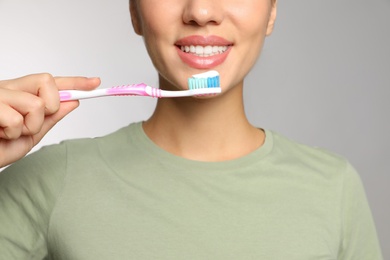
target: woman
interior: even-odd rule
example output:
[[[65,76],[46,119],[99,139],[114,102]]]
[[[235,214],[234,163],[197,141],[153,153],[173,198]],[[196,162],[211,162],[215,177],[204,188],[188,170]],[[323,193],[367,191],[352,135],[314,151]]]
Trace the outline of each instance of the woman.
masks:
[[[41,259],[46,257],[57,259],[382,259],[372,218],[358,175],[344,159],[325,151],[295,143],[275,133],[251,125],[245,115],[242,98],[244,79],[259,56],[265,37],[271,34],[276,17],[276,3],[269,0],[222,1],[188,0],[130,0],[130,11],[135,32],[143,37],[150,56],[159,74],[159,88],[170,90],[186,89],[188,76],[211,69],[220,72],[223,93],[215,97],[199,98],[159,99],[153,115],[145,122],[135,123],[112,134],[101,138],[69,141],[42,149],[10,166],[0,176],[0,223],[8,223],[0,227],[0,253],[7,259]],[[11,164],[25,155],[54,124],[77,106],[77,102],[59,104],[57,89],[91,89],[100,84],[98,79],[76,78],[54,78],[47,74],[0,82],[1,109],[0,123],[2,127],[1,142],[1,165]],[[205,46],[216,47],[216,53],[210,53]],[[200,46],[191,51],[191,46]]]

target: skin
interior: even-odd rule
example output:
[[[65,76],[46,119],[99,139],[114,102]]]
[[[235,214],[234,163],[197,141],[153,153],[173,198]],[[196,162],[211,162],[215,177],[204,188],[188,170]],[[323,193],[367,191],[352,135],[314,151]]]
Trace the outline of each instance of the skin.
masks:
[[[276,3],[264,0],[216,0],[212,1],[200,0],[130,0],[130,6],[131,16],[135,32],[144,38],[145,44],[153,63],[159,74],[160,89],[187,89],[186,79],[190,76],[204,71],[192,67],[182,61],[178,56],[174,43],[184,37],[191,35],[200,35],[204,36],[217,35],[233,43],[229,54],[225,62],[213,68],[220,73],[223,93],[215,97],[205,98],[159,99],[154,115],[142,125],[146,133],[158,146],[171,153],[189,159],[203,161],[220,161],[234,159],[245,155],[257,149],[263,144],[265,137],[263,132],[249,123],[245,114],[243,102],[243,83],[246,76],[255,63],[262,49],[265,38],[272,33],[276,15]]]

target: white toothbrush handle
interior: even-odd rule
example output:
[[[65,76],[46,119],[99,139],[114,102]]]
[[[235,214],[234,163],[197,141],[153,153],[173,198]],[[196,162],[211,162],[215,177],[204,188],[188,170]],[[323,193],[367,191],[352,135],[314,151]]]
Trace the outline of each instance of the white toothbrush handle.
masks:
[[[96,97],[109,96],[121,96],[125,95],[140,96],[146,96],[158,98],[167,97],[181,97],[196,96],[213,95],[221,93],[219,74],[217,71],[209,71],[207,72],[195,75],[188,79],[188,86],[189,90],[179,90],[173,91],[163,90],[149,86],[143,83],[130,85],[126,85],[103,89],[98,89],[90,91],[70,90],[65,90],[59,91],[60,101],[66,101],[83,99]]]
[[[211,88],[204,88],[187,90],[173,91],[162,90],[148,86],[142,83],[142,84],[131,85],[125,86],[116,87],[105,89],[98,89],[90,91],[70,90],[59,91],[60,97],[60,101],[66,101],[83,99],[96,97],[109,96],[121,96],[125,95],[142,96],[146,96],[158,98],[167,97],[181,97],[194,96],[211,95],[221,93],[221,88],[217,87]]]
[[[107,95],[106,93],[106,89],[95,89],[97,90],[90,91],[70,90],[59,91],[60,99],[60,101],[67,101],[83,99],[97,97],[99,97]]]

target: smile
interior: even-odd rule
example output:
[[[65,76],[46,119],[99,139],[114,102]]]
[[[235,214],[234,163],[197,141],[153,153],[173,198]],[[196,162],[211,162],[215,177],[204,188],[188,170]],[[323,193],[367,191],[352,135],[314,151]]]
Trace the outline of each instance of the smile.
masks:
[[[223,38],[216,36],[207,36],[193,35],[181,39],[176,42],[175,43],[176,48],[179,56],[183,62],[191,67],[199,69],[212,69],[221,64],[225,61],[233,47],[233,43]]]
[[[227,51],[228,47],[229,46],[213,46],[207,45],[209,46],[204,46],[196,45],[198,46],[191,45],[189,46],[182,46],[180,47],[181,51],[202,57],[207,57],[219,54],[221,54]]]

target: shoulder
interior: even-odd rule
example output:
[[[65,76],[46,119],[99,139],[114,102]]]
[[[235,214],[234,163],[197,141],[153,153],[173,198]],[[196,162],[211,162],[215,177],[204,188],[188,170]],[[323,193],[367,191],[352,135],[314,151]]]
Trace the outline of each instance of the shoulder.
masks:
[[[46,146],[37,151],[30,154],[9,166],[0,173],[0,185],[6,185],[10,190],[13,185],[22,185],[22,186],[43,184],[48,183],[54,184],[56,182],[60,182],[63,177],[66,158],[66,148],[64,144],[60,144],[56,145],[52,145]]]
[[[109,151],[117,148],[119,144],[123,144],[134,127],[134,123],[132,125],[125,127],[105,136],[94,138],[85,138],[65,140],[58,144],[47,145],[37,151],[30,154],[6,168],[0,173],[1,179],[1,184],[7,183],[8,187],[12,184],[7,182],[17,183],[25,185],[29,184],[34,185],[38,183],[58,183],[63,181],[67,171],[68,163],[76,158],[82,158],[88,160],[88,158],[95,158],[100,152],[100,150],[105,149]]]
[[[87,151],[91,152],[96,151],[100,148],[105,149],[116,149],[121,146],[127,143],[131,142],[132,138],[129,138],[138,130],[140,123],[133,123],[125,127],[121,128],[116,131],[106,135],[92,138],[88,138],[72,139],[64,141],[61,144],[66,146],[69,152],[70,149],[73,153],[84,153]]]
[[[305,172],[318,174],[324,177],[331,178],[331,177],[344,178],[344,174],[350,173],[353,168],[345,157],[320,147],[311,146],[295,141],[280,134],[271,131],[273,142],[273,149],[272,153],[276,156],[278,163],[299,169]]]

